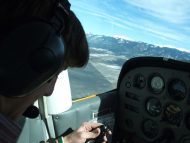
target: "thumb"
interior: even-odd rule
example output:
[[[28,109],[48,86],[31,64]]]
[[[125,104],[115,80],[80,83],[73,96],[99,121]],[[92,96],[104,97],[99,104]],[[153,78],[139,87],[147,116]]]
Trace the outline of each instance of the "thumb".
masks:
[[[89,138],[93,139],[99,136],[100,132],[100,129],[98,128],[96,129],[95,129],[90,132],[84,132],[82,133],[83,135],[82,134],[83,138],[87,139],[91,139]]]

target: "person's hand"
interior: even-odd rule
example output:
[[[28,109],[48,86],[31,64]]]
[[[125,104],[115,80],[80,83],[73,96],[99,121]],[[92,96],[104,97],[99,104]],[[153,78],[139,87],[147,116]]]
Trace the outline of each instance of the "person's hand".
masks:
[[[94,139],[100,135],[100,129],[98,127],[102,125],[101,123],[92,123],[86,122],[84,123],[76,130],[70,134],[64,137],[64,143],[85,143],[87,139]],[[105,135],[103,138],[104,141],[101,143],[105,143],[107,142],[107,138]],[[111,134],[111,132],[108,133]]]

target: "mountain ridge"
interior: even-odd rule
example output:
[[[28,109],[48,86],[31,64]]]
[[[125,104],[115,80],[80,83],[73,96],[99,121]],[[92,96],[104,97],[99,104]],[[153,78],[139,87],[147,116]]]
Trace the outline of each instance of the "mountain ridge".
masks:
[[[190,60],[190,53],[189,53],[185,51],[181,51],[177,49],[168,47],[163,47],[156,45],[145,43],[146,42],[133,41],[120,38],[102,35],[88,34],[87,35],[87,39],[90,47],[94,47],[108,50],[114,53],[118,56],[124,56],[128,58],[130,58],[140,56],[156,56],[170,58],[179,60],[183,60],[187,61]]]

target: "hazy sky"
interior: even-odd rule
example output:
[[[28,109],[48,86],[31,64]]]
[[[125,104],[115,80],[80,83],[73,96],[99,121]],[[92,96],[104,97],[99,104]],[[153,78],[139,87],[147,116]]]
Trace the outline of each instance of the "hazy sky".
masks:
[[[101,35],[118,36],[123,37],[131,40],[140,41],[163,46],[167,46],[190,50],[190,0],[70,0],[72,9],[76,14],[79,18],[85,29],[86,33],[100,34]]]

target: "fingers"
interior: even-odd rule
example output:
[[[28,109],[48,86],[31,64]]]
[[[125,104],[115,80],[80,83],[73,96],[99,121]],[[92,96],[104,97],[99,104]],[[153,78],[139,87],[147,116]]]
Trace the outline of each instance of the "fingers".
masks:
[[[93,123],[89,122],[84,122],[86,123],[82,123],[84,124],[82,125],[89,126],[93,129],[97,128],[103,124],[99,123],[95,123],[91,122]]]
[[[90,134],[85,133],[84,135],[83,133],[83,138],[84,138],[88,139],[86,138],[91,139],[95,139],[96,141],[96,138],[100,135],[96,136],[98,135],[96,134],[97,135],[93,134],[88,133]],[[101,138],[102,142],[100,143],[107,143],[108,141],[108,139],[106,135]]]
[[[80,132],[81,138],[86,139],[93,139],[97,138],[101,133],[101,129],[103,133],[103,136],[101,137],[102,139],[102,143],[106,143],[108,141],[107,136],[111,135],[112,133],[108,128],[107,130],[107,126],[104,130],[104,127],[102,130],[102,125],[104,124],[100,123],[96,123],[87,122],[83,123],[81,127],[76,131],[79,132]]]
[[[170,114],[175,114],[181,111],[182,110],[178,107],[173,105],[171,105],[167,107],[165,113]]]
[[[108,134],[111,135],[112,135],[112,133],[109,129]]]
[[[78,131],[91,131],[97,128],[103,124],[100,123],[96,123],[84,122],[80,128],[79,127]]]
[[[105,135],[103,138],[104,142],[107,142],[107,137]]]
[[[82,135],[82,138],[88,139],[92,139],[97,138],[100,134],[100,129],[98,128],[96,129],[95,129],[90,132],[82,132],[81,137]]]
[[[99,128],[97,128],[91,131],[91,133],[92,133],[97,137],[101,132]]]

